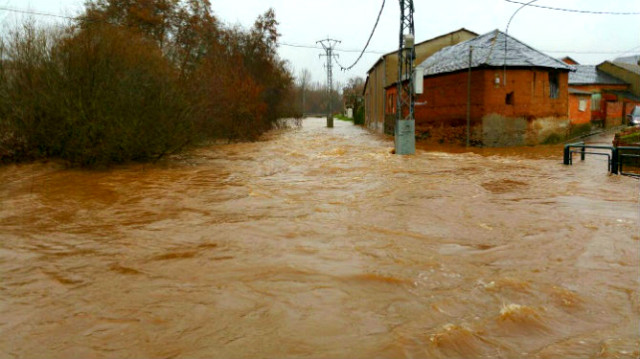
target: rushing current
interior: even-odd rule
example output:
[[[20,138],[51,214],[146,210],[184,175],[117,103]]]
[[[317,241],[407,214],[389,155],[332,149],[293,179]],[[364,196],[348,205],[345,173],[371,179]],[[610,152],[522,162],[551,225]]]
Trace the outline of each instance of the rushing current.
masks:
[[[0,167],[0,357],[5,358],[470,358],[637,358],[640,354],[640,277],[639,182],[631,177],[608,175],[604,157],[590,157],[571,166],[562,166],[562,146],[467,151],[422,146],[413,157],[392,155],[393,140],[338,120],[334,129],[325,128],[324,119],[307,119],[300,128],[273,132],[258,142],[210,146],[154,164],[131,165],[105,170],[74,170],[52,162]]]

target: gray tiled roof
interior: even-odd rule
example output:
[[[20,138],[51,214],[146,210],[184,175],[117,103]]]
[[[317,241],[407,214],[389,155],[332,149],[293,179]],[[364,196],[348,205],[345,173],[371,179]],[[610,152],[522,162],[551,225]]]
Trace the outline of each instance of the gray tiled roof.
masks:
[[[593,85],[597,84],[604,85],[611,85],[626,84],[625,82],[602,71],[598,70],[595,65],[574,65],[576,71],[569,73],[569,85]]]
[[[425,75],[432,75],[457,71],[467,69],[469,65],[469,46],[473,47],[472,67],[500,67],[504,66],[511,67],[538,67],[558,69],[571,71],[573,67],[541,52],[498,30],[491,32],[470,40],[451,46],[442,49],[424,61],[418,66],[425,69]]]

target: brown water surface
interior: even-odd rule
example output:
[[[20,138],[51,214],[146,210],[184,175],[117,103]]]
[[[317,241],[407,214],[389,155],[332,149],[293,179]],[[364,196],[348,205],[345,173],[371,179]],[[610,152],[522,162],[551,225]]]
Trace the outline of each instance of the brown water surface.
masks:
[[[295,357],[484,358],[638,358],[640,351],[638,180],[608,175],[602,157],[562,166],[560,146],[463,152],[422,147],[415,156],[390,155],[391,141],[337,120],[335,129],[324,129],[324,119],[309,119],[301,129],[271,133],[264,141],[211,147],[157,165],[133,165],[105,171],[66,170],[52,163],[0,167],[0,357],[97,358]]]

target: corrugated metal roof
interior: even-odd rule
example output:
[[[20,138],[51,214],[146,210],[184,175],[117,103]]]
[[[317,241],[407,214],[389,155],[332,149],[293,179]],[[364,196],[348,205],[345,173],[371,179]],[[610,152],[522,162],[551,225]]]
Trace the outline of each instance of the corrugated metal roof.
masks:
[[[537,67],[550,68],[571,71],[573,67],[541,52],[498,30],[491,32],[470,40],[451,46],[442,49],[424,61],[419,66],[425,69],[425,75],[432,75],[457,71],[467,69],[469,65],[469,48],[473,46],[472,68],[479,67]]]
[[[598,84],[603,85],[613,85],[626,84],[625,82],[602,71],[598,70],[595,65],[575,65],[574,67],[577,71],[569,73],[569,85],[594,85]]]
[[[619,57],[612,61],[615,63],[619,62],[631,64],[636,65],[640,65],[640,55],[631,55],[633,56]]]

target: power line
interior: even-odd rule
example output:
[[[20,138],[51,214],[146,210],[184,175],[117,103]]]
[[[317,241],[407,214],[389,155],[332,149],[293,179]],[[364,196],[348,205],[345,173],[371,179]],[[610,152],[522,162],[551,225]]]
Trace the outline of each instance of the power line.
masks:
[[[640,12],[620,12],[598,11],[593,11],[573,9],[559,8],[541,5],[534,5],[518,1],[512,0],[503,0],[510,3],[523,5],[531,7],[534,7],[551,10],[558,11],[577,13],[585,14],[600,15],[640,15]]]
[[[79,17],[75,17],[56,14],[40,11],[29,10],[0,6],[0,11],[5,11],[17,13],[21,14],[41,16],[58,18],[75,21],[80,20],[86,20]],[[334,49],[334,52],[353,53],[378,54],[379,55],[385,54],[388,52],[378,51],[374,50],[366,51],[355,49]],[[304,48],[318,50],[322,50],[323,48],[318,46],[280,42],[278,45],[283,46],[297,48]]]
[[[80,20],[86,20],[79,17],[68,16],[39,11],[29,10],[0,6],[0,11],[5,11],[23,14],[41,16],[51,17],[75,21]],[[595,55],[600,54],[625,54],[634,51],[640,47],[638,46],[625,51],[610,51],[566,50],[539,50],[544,52],[553,53],[587,54],[591,54]],[[358,53],[382,55],[389,53],[389,52],[374,50],[370,50],[366,51],[366,46],[365,50],[349,49],[333,49],[333,52],[352,53]],[[277,45],[287,47],[311,49],[316,50],[323,50],[323,48],[318,46],[280,42]],[[508,2],[518,4],[527,4],[512,0],[504,0]],[[616,14],[626,14],[631,15],[640,13],[615,13]],[[542,7],[537,5],[528,5],[531,7]],[[567,11],[571,9],[563,9]]]
[[[373,28],[365,45],[362,51],[359,56],[352,65],[351,65],[347,67],[342,66],[336,58],[336,62],[341,69],[341,70],[346,71],[347,71],[353,68],[360,60],[364,54],[369,45],[372,38],[376,30],[380,20],[383,11],[385,6],[386,0],[383,0],[382,3],[380,10]]]
[[[624,54],[632,52],[637,49],[640,49],[640,46],[624,51],[581,51],[559,50],[540,50],[540,51],[548,53],[566,53],[574,54],[597,55],[620,54]]]
[[[278,45],[281,46],[297,48],[301,48],[319,50],[323,50],[323,48],[318,46],[299,44],[295,44],[283,42],[279,42]],[[338,48],[334,49],[334,52],[355,53],[359,53],[363,51],[362,50],[350,49],[339,49]],[[387,54],[388,52],[379,51],[373,50],[369,50],[371,51],[364,51],[365,54],[379,54],[377,55]]]
[[[538,0],[532,0],[523,4],[513,13],[508,22],[506,28],[505,33],[504,48],[505,46],[504,54],[503,77],[503,85],[506,86],[507,82],[507,74],[506,70],[507,66],[506,62],[507,60],[508,35],[509,28],[512,21],[518,12],[524,8],[531,5]],[[495,45],[495,41],[494,41],[492,45]],[[496,35],[496,41],[497,39],[497,33]],[[511,1],[507,0],[505,1]]]
[[[602,50],[598,51],[582,50],[550,50],[538,49],[539,51],[547,53],[563,53],[595,55],[602,54],[623,54],[632,52],[640,48],[640,46],[636,46],[627,50]],[[281,42],[277,44],[281,46],[310,49],[315,50],[323,50],[323,48],[317,46],[298,44],[294,44]],[[359,52],[362,50],[344,49],[339,49],[337,48],[332,51],[335,52]],[[387,54],[390,52],[374,51],[365,51],[365,54],[378,54],[382,55]],[[494,46],[488,45],[490,46],[474,46],[474,48],[479,49],[486,48],[490,49]]]
[[[77,17],[73,17],[50,13],[38,11],[28,10],[13,8],[8,7],[0,6],[0,10],[5,11],[23,14],[43,16],[60,18],[70,20],[78,20],[78,18]]]

